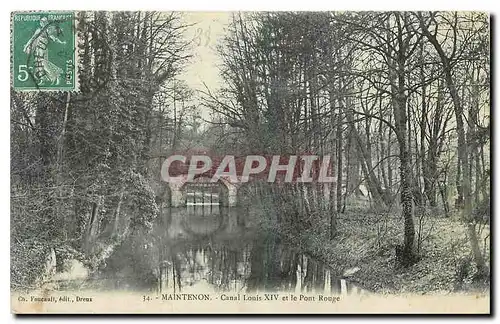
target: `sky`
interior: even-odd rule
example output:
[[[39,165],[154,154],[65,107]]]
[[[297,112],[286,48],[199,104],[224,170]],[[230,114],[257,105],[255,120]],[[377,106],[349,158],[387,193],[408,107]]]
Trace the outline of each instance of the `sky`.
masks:
[[[191,25],[186,32],[186,37],[194,40],[191,62],[187,65],[184,72],[178,78],[182,80],[193,90],[204,90],[204,83],[213,91],[220,87],[220,80],[218,66],[221,62],[216,52],[217,41],[223,37],[225,33],[225,28],[229,22],[231,16],[231,12],[184,12],[183,17],[186,23]],[[200,107],[201,116],[205,119],[209,118],[209,112]]]

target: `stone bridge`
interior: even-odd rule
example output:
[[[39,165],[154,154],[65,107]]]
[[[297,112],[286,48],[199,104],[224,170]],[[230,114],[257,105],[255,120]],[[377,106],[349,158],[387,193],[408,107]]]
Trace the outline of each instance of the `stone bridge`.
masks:
[[[168,171],[170,178],[167,183],[170,193],[170,197],[165,197],[170,203],[170,207],[181,207],[187,205],[187,191],[198,185],[202,186],[206,189],[208,187],[218,187],[219,191],[218,204],[227,207],[232,207],[237,205],[237,198],[238,190],[243,182],[241,182],[242,176],[237,176],[232,178],[225,176],[217,176],[217,181],[213,182],[211,180],[217,172],[223,157],[218,157],[210,153],[204,149],[190,150],[178,153],[181,156],[185,157],[186,161],[182,163],[177,160],[172,161],[169,167]],[[209,156],[212,163],[209,169],[200,174],[196,174],[193,180],[188,181],[188,166],[193,155]],[[244,158],[235,157],[235,163],[237,174],[241,174],[243,170]],[[164,171],[162,165],[162,172]]]
[[[233,207],[237,205],[237,193],[239,188],[241,184],[241,177],[238,177],[238,182],[234,183],[227,177],[223,177],[219,178],[216,182],[210,182],[209,180],[210,178],[203,177],[199,177],[194,179],[202,178],[209,179],[203,183],[214,186],[214,187],[219,186],[223,187],[222,193],[220,199],[220,206]],[[186,190],[187,184],[191,184],[194,182],[188,182],[188,175],[178,175],[175,181],[168,182],[168,186],[170,190],[170,207],[180,207],[185,206],[186,202]]]
[[[240,174],[245,174],[246,156],[242,156],[238,157],[232,156],[236,175],[230,176],[226,176],[229,172],[229,163],[221,157],[216,157],[204,151],[187,151],[180,154],[171,155],[169,158],[165,157],[167,163],[162,164],[161,172],[163,181],[167,182],[170,195],[165,197],[171,207],[180,207],[188,205],[201,205],[195,200],[202,199],[202,205],[206,205],[205,200],[206,194],[205,190],[209,191],[210,202],[208,204],[212,205],[212,199],[213,188],[218,187],[219,191],[216,204],[227,207],[232,207],[238,205],[238,192],[243,184],[247,183],[249,179],[244,179]],[[193,156],[198,155],[193,163],[197,163],[199,173],[194,176],[194,179],[188,177],[188,173],[194,171],[189,167]],[[264,169],[263,176],[269,171],[269,165],[272,170],[272,163],[276,163],[275,155],[263,156],[266,161],[266,169]],[[298,178],[302,173],[301,164],[295,164],[292,177]],[[210,166],[205,169],[202,166],[208,162],[200,160],[198,156],[204,156],[209,158]],[[284,158],[279,164],[286,167],[290,160]],[[280,168],[280,172],[286,171],[286,177],[288,177],[288,170]],[[225,170],[218,170],[221,165],[225,166]],[[317,170],[313,173],[318,174],[319,169],[319,165],[316,165]],[[274,168],[274,177],[278,171]],[[325,198],[329,199],[329,195],[325,194]],[[187,202],[193,197],[193,202]],[[285,182],[290,182],[285,177]],[[217,180],[212,182],[213,177]],[[189,190],[195,190],[188,193]],[[203,163],[200,167],[199,163]]]

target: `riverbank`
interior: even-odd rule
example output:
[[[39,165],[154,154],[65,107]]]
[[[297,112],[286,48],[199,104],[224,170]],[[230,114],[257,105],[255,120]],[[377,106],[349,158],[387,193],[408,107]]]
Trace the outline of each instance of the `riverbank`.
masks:
[[[397,267],[395,260],[395,246],[403,242],[403,221],[398,213],[381,214],[360,209],[351,210],[339,215],[338,220],[336,237],[330,241],[328,230],[328,223],[316,225],[314,230],[298,232],[281,228],[267,219],[261,219],[261,226],[270,230],[278,231],[285,240],[291,242],[299,249],[325,262],[340,275],[347,269],[359,267],[359,271],[349,278],[368,291],[391,294],[418,294],[462,292],[474,292],[489,293],[489,282],[475,279],[476,270],[472,259],[470,244],[467,238],[465,228],[461,222],[454,219],[428,215],[421,220],[416,218],[417,242],[420,258],[419,262],[408,268]],[[490,258],[489,225],[485,225],[480,229],[479,242],[488,267]]]
[[[85,281],[111,256],[115,248],[121,244],[121,240],[105,240],[94,243],[94,251],[91,255],[77,250],[67,243],[55,242],[18,243],[12,245],[13,256],[11,264],[11,289],[14,291],[35,291],[40,289],[49,290],[57,290],[60,283],[67,283],[72,282],[77,284]]]

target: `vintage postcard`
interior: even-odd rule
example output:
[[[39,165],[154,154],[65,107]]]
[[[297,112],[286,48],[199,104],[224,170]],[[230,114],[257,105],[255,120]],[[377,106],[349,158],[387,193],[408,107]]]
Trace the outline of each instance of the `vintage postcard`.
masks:
[[[49,313],[259,314],[264,313],[352,314],[369,313],[398,314],[490,314],[490,304],[490,139],[490,15],[483,12],[326,12],[236,12],[28,11],[11,13],[10,75],[11,215],[11,311],[16,314]]]

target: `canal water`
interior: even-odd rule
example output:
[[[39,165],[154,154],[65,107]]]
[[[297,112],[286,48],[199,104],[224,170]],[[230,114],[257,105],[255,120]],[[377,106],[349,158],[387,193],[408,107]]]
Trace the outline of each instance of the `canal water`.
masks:
[[[99,271],[79,285],[79,289],[86,289],[110,291],[146,291],[160,293],[180,293],[188,291],[209,291],[242,293],[279,291],[342,294],[347,293],[353,286],[333,273],[332,269],[320,262],[299,252],[298,250],[282,241],[275,233],[263,231],[257,224],[256,219],[250,209],[221,207],[217,205],[194,206],[190,205],[183,208],[164,208],[153,226],[152,232],[133,232],[121,245],[117,247]]]

